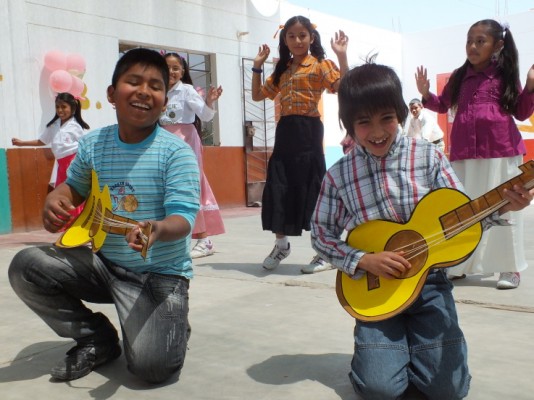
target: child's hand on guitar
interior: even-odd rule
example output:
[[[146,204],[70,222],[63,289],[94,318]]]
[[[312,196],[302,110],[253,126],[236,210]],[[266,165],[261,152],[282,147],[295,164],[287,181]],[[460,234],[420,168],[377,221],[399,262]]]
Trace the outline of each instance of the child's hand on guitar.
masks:
[[[534,189],[528,190],[518,185],[514,185],[512,190],[504,189],[503,193],[505,198],[509,203],[500,209],[500,214],[510,211],[518,211],[526,207],[530,204],[533,199],[534,195]]]
[[[405,259],[402,252],[383,251],[378,253],[369,253],[363,256],[360,260],[357,267],[360,269],[364,270],[377,276],[389,279],[395,279],[399,278],[411,268],[411,264]]]
[[[42,217],[44,228],[51,233],[55,233],[62,229],[70,220],[73,216],[68,212],[75,209],[70,199],[60,193],[51,192],[47,197],[44,205]]]
[[[125,240],[126,240],[130,248],[132,248],[134,251],[141,252],[145,249],[149,248],[152,244],[149,239],[143,231],[146,228],[150,225],[151,222],[145,221],[143,222],[139,222],[138,225],[129,230],[125,236]]]

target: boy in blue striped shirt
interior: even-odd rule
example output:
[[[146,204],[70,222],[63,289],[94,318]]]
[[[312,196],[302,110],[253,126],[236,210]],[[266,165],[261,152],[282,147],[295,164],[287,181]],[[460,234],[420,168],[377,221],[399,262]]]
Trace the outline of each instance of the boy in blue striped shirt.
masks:
[[[114,303],[118,313],[128,370],[140,378],[151,383],[160,383],[178,375],[183,366],[190,329],[188,321],[188,296],[189,280],[192,276],[192,263],[189,256],[190,234],[199,206],[199,173],[194,153],[186,143],[159,127],[157,121],[166,104],[169,73],[165,59],[155,51],[140,48],[131,50],[121,57],[117,63],[107,94],[108,100],[116,110],[118,124],[102,128],[89,133],[80,141],[79,151],[68,172],[67,180],[47,196],[43,213],[44,228],[51,232],[57,232],[68,222],[69,210],[83,202],[91,191],[91,170],[96,171],[101,189],[105,185],[109,186],[113,213],[139,222],[130,229],[126,236],[109,234],[100,250],[95,254],[87,246],[65,249],[51,245],[24,249],[15,256],[9,268],[10,282],[18,296],[60,336],[74,339],[77,343],[51,371],[52,378],[66,381],[81,378],[97,367],[118,357],[121,353],[117,330],[105,315],[91,311],[81,302]],[[143,245],[141,231],[149,222],[152,228],[145,260],[139,255]]]

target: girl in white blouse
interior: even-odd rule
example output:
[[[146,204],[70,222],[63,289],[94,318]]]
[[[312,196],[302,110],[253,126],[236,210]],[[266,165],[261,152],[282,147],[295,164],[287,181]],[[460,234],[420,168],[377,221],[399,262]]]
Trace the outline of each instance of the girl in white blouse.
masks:
[[[197,216],[191,237],[198,240],[190,254],[192,259],[208,256],[214,254],[214,246],[209,236],[225,233],[224,227],[219,208],[208,181],[203,171],[202,146],[199,129],[200,121],[211,121],[215,115],[214,102],[222,95],[222,87],[210,87],[205,101],[193,86],[186,60],[176,53],[167,53],[165,57],[170,73],[170,77],[167,106],[159,121],[163,128],[177,135],[186,141],[192,148],[196,154],[201,176],[201,207]]]

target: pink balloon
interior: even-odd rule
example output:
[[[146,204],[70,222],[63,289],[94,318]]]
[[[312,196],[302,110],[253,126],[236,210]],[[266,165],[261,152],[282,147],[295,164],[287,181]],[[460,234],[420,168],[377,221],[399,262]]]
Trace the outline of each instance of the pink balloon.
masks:
[[[58,93],[65,92],[69,92],[72,86],[73,78],[71,74],[64,70],[56,70],[50,75],[49,82],[50,87],[54,92]]]
[[[65,69],[70,72],[79,73],[84,73],[86,69],[86,63],[84,58],[80,54],[72,53],[73,54],[68,54],[66,57],[66,67]]]
[[[81,98],[81,94],[83,93],[84,87],[84,82],[79,78],[75,76],[72,76],[72,84],[68,92],[77,98]]]
[[[65,70],[67,65],[67,60],[66,55],[61,52],[57,50],[53,50],[46,53],[44,58],[44,62],[45,68],[51,71],[61,70]]]

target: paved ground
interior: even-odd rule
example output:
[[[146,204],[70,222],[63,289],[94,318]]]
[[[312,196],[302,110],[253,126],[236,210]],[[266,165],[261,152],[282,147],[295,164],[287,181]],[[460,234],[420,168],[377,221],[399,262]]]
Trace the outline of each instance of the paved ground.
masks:
[[[159,388],[137,382],[126,370],[124,356],[81,379],[68,383],[50,382],[48,371],[73,343],[59,338],[14,295],[7,280],[7,268],[14,254],[24,246],[53,241],[55,236],[42,231],[22,234],[0,235],[0,304],[3,310],[0,328],[0,399],[96,399],[177,399],[200,400],[260,399],[264,400],[333,399],[356,400],[347,376],[352,350],[353,321],[338,304],[334,290],[335,270],[313,275],[301,275],[298,269],[312,257],[308,235],[292,240],[292,254],[276,271],[267,274],[260,264],[273,245],[272,235],[261,231],[259,209],[224,210],[227,233],[214,238],[217,250],[216,255],[195,261],[196,277],[192,282],[190,294],[190,317],[193,330],[185,366],[179,381]],[[468,340],[470,366],[473,378],[469,400],[534,400],[534,382],[532,378],[534,348],[531,337],[534,330],[534,229],[534,206],[527,210],[526,234],[527,252],[531,268],[523,273],[521,286],[517,290],[499,291],[495,289],[496,277],[471,277],[456,284],[455,292],[462,326]],[[104,312],[116,323],[114,308],[106,305],[92,307]]]

